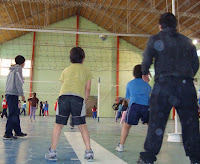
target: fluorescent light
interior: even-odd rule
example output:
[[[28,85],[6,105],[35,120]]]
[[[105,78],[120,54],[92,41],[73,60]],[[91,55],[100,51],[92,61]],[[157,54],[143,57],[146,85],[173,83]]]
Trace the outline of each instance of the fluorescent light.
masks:
[[[200,49],[198,50],[197,51],[197,55],[200,56]]]
[[[197,44],[199,42],[197,40],[193,40],[193,44]]]

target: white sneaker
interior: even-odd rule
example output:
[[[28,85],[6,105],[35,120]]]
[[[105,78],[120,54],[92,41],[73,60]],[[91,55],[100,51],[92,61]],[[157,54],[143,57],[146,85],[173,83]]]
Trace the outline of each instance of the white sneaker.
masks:
[[[89,150],[85,150],[84,158],[87,160],[89,161],[87,162],[93,162],[94,158],[94,152],[91,150],[87,151]]]
[[[57,159],[57,155],[56,150],[52,150],[50,147],[48,153],[45,154],[45,159],[52,161],[56,161]]]
[[[122,145],[119,143],[116,148],[117,151],[122,152],[124,151],[124,145]]]

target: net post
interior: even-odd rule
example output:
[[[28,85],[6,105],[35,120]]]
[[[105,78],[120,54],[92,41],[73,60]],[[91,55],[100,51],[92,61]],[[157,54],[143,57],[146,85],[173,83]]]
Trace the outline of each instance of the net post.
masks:
[[[98,83],[98,95],[97,108],[98,122],[100,121],[99,117],[100,109],[100,78],[99,76]]]
[[[116,95],[118,102],[119,100],[119,45],[120,47],[119,42],[119,36],[117,36],[117,55],[116,53],[117,57],[117,65],[116,78],[116,86],[117,84],[116,89]]]
[[[31,65],[30,80],[29,96],[30,98],[32,95],[32,91],[33,85],[32,87],[33,76],[33,72],[34,60],[35,50],[35,46],[36,32],[33,32],[33,37],[32,50],[32,54]],[[30,104],[29,102],[29,107],[28,114],[30,114]]]
[[[77,14],[77,23],[76,30],[78,33],[79,29],[79,14]],[[78,41],[79,37],[79,34],[76,34],[76,44],[77,48],[79,44],[78,45],[79,41],[78,43],[79,39]]]

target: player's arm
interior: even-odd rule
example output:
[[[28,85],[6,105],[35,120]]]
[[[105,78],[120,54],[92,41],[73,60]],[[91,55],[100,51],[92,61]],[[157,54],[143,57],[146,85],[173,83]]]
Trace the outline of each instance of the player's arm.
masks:
[[[192,67],[194,75],[194,77],[197,72],[199,68],[199,59],[197,53],[196,48],[193,44],[191,52],[192,54]]]
[[[23,84],[23,79],[21,77],[19,72],[16,72],[16,77],[15,82],[16,88],[18,92],[19,96],[21,96],[23,102],[25,99],[24,93],[23,90],[23,86],[22,88]]]
[[[130,93],[129,86],[129,82],[126,87],[126,99],[128,104],[129,104],[130,98]]]
[[[150,37],[147,43],[147,45],[143,54],[142,69],[142,75],[143,75],[142,77],[144,81],[149,82],[149,76],[151,76],[150,72],[149,74],[149,69],[153,62],[153,60],[155,52],[153,44],[153,39]]]
[[[90,94],[91,86],[91,80],[88,80],[85,86],[85,102],[86,102]]]

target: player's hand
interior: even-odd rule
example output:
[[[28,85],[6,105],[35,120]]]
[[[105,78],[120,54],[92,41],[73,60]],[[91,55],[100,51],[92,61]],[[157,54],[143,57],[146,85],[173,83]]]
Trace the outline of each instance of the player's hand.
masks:
[[[21,96],[22,101],[25,101],[25,96]]]
[[[142,79],[146,82],[149,82],[150,81],[149,76],[152,78],[150,71],[148,74],[144,75],[142,75]]]

